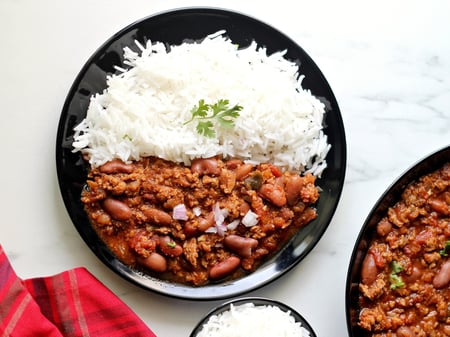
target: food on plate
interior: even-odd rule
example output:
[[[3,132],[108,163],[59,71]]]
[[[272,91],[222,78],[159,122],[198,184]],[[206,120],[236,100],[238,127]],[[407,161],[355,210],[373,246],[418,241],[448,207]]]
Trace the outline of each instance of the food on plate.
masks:
[[[198,42],[188,42],[172,46],[148,41],[145,47],[136,41],[140,53],[124,48],[124,65],[107,78],[107,88],[102,92],[92,96],[86,117],[75,129],[73,146],[90,164],[87,183],[81,198],[93,227],[108,247],[122,262],[164,279],[195,285],[236,278],[253,271],[267,258],[277,251],[301,228],[316,218],[315,204],[319,197],[319,189],[314,183],[326,168],[326,156],[330,148],[323,130],[324,105],[308,91],[302,89],[298,65],[284,58],[285,50],[271,54],[254,42],[244,49],[234,44],[221,31]]]
[[[128,165],[116,159],[90,171],[87,183],[88,187],[82,192],[82,200],[90,220],[100,237],[120,260],[129,265],[155,273],[161,278],[188,284],[201,285],[225,278],[236,278],[256,269],[263,259],[271,255],[298,230],[316,217],[314,205],[320,195],[315,183],[315,177],[310,173],[303,176],[288,171],[283,172],[273,164],[251,165],[237,159],[223,160],[218,157],[194,160],[189,167],[154,157],[148,157]]]
[[[358,325],[369,332],[371,336],[405,336],[409,337],[430,336],[441,337],[450,335],[450,166],[450,162],[435,171],[425,175],[405,188],[400,199],[392,206],[376,225],[376,233],[369,246],[361,268],[361,275],[359,303],[359,318]]]
[[[242,337],[250,337],[254,336],[263,337],[283,336],[296,337],[307,337],[311,334],[304,328],[300,322],[297,322],[290,312],[285,312],[278,307],[273,305],[255,305],[251,302],[237,305],[230,304],[230,309],[221,313],[211,316],[196,336],[197,337],[223,337],[227,336]]]

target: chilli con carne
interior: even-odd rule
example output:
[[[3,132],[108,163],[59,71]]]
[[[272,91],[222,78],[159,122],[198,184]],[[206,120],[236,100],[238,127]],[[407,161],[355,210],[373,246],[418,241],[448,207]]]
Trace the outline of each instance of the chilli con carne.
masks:
[[[301,175],[291,172],[282,172],[277,166],[270,164],[251,165],[235,159],[223,160],[218,157],[194,160],[189,167],[154,157],[149,157],[129,164],[116,160],[111,161],[89,172],[87,184],[81,198],[94,229],[109,248],[122,262],[163,279],[199,286],[227,278],[237,278],[255,270],[265,259],[276,251],[303,226],[316,218],[315,204],[319,197],[319,192],[312,174]]]
[[[407,186],[398,202],[387,210],[387,214],[377,223],[375,236],[370,245],[361,268],[359,326],[370,332],[370,336],[397,337],[423,337],[428,336],[439,337],[450,336],[450,191],[450,162],[438,170],[424,176]]]

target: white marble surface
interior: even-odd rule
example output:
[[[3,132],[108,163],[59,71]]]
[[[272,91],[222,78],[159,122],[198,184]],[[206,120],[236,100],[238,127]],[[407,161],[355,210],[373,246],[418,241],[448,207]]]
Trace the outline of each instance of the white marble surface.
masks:
[[[450,143],[450,4],[447,0],[354,2],[342,1],[199,1],[137,0],[123,1],[0,0],[0,86],[1,116],[0,133],[3,155],[0,167],[1,211],[0,241],[19,276],[24,278],[49,275],[78,266],[85,266],[119,296],[161,337],[187,336],[201,316],[221,301],[199,303],[168,298],[141,289],[129,284],[107,269],[90,251],[76,232],[63,205],[57,182],[55,164],[55,141],[57,125],[64,100],[73,80],[84,63],[100,44],[124,26],[143,17],[166,9],[194,5],[209,5],[238,10],[257,17],[283,31],[297,41],[313,58],[326,76],[339,102],[346,129],[348,152],[348,163],[346,180],[340,204],[327,231],[313,251],[292,271],[277,281],[250,294],[271,297],[291,305],[303,314],[321,337],[346,336],[344,291],[347,268],[355,239],[366,216],[377,199],[393,180],[417,160]]]

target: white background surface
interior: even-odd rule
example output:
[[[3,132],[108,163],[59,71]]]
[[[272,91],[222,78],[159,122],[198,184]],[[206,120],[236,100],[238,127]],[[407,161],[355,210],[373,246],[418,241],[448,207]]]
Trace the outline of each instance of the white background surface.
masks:
[[[78,235],[64,207],[57,182],[55,163],[55,140],[58,121],[65,97],[76,75],[92,53],[107,39],[123,27],[141,18],[167,9],[196,5],[208,5],[237,10],[271,24],[297,41],[316,62],[329,82],[338,100],[346,128],[348,157],[346,180],[340,204],[327,231],[313,251],[293,270],[275,282],[249,294],[274,298],[294,307],[307,318],[320,337],[346,336],[345,307],[345,282],[348,264],[355,240],[365,218],[380,195],[400,174],[421,158],[450,143],[450,1],[382,1],[370,2],[327,1],[178,1],[136,0],[122,1],[0,0],[0,101],[2,158],[0,168],[1,206],[0,241],[18,275],[23,278],[51,275],[78,266],[85,266],[131,307],[159,337],[187,336],[202,316],[221,301],[193,302],[168,298],[138,288],[126,282],[107,269],[90,251]]]

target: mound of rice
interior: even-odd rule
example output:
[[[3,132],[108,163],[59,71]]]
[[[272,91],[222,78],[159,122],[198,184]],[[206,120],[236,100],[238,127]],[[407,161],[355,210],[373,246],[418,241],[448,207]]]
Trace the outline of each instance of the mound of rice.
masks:
[[[211,316],[207,322],[203,326],[201,330],[195,337],[272,337],[276,336],[293,337],[306,337],[310,336],[309,332],[300,323],[295,321],[294,317],[289,312],[285,312],[275,306],[268,305],[256,306],[252,303],[247,303],[236,306],[231,305],[230,309],[219,314]]]
[[[128,47],[124,49],[125,67],[107,78],[107,87],[103,92],[92,96],[86,117],[75,129],[73,148],[88,156],[91,166],[96,167],[115,158],[128,162],[147,156],[155,156],[168,160],[189,165],[194,158],[221,155],[225,157],[236,157],[251,163],[270,162],[290,170],[309,171],[319,176],[326,166],[325,158],[330,146],[322,130],[322,126],[325,110],[324,105],[308,91],[302,89],[298,65],[284,58],[285,50],[268,55],[266,49],[254,43],[244,49],[240,49],[220,31],[196,43],[185,43],[168,48],[161,42],[149,42],[144,46],[136,42],[140,52],[136,53]],[[233,129],[216,128],[216,137],[209,138],[197,133],[195,123],[182,124],[191,118],[191,110],[202,99],[209,104],[214,104],[220,99],[228,99],[231,107],[237,104],[243,107]]]

